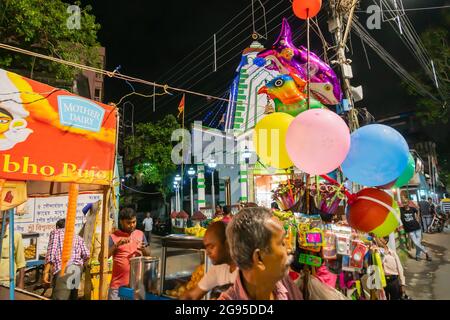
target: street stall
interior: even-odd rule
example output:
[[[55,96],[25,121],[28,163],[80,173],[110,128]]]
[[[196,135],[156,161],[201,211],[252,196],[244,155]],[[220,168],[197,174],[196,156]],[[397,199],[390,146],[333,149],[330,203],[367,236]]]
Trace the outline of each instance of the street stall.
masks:
[[[110,208],[115,202],[111,200],[114,192],[113,184],[117,134],[117,111],[115,107],[82,98],[61,89],[51,87],[10,72],[0,69],[0,111],[3,119],[0,138],[0,179],[2,214],[9,217],[10,234],[13,235],[17,220],[23,222],[30,218],[34,221],[28,221],[28,230],[32,224],[39,237],[28,244],[27,255],[35,261],[43,261],[37,254],[41,235],[50,229],[43,230],[42,223],[50,224],[63,217],[66,219],[64,245],[62,249],[62,275],[71,256],[73,235],[76,231],[77,210],[80,194],[87,190],[101,195],[95,199],[89,199],[94,203],[100,200],[102,204],[92,216],[88,215],[84,218],[86,239],[94,239],[95,220],[101,228],[99,267],[100,280],[99,287],[99,299],[105,299],[107,291],[107,252],[110,223]],[[36,219],[31,210],[19,210],[18,206],[27,202],[27,198],[34,200],[34,208],[42,214]],[[10,299],[15,299],[14,259],[10,259]],[[35,207],[40,199],[30,195],[46,194],[47,208]],[[50,197],[56,194],[66,196],[65,203]],[[14,257],[14,245],[9,244],[10,257]],[[17,186],[11,190],[7,190],[11,183]],[[14,243],[14,237],[10,236],[10,243]],[[17,199],[21,199],[20,203],[15,203]],[[101,215],[101,222],[97,219]]]

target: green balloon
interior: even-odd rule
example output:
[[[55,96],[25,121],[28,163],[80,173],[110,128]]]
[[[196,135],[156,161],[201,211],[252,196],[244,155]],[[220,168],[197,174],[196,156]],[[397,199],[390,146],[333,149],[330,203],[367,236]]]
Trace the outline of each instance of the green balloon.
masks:
[[[406,167],[401,175],[396,181],[394,187],[400,188],[408,183],[414,175],[415,169],[415,163],[414,159],[411,154],[409,154],[408,161],[408,163]]]

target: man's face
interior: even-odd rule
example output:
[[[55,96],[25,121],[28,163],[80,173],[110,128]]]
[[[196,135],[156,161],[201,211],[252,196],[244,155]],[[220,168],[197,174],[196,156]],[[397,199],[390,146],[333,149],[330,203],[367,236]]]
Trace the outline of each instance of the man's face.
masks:
[[[203,241],[203,242],[208,256],[211,260],[214,266],[215,265],[226,263],[227,247],[220,241],[216,235],[211,232],[206,231]]]
[[[136,217],[134,217],[130,219],[124,219],[120,220],[121,227],[122,231],[126,232],[127,233],[131,233],[135,230],[136,226]]]
[[[285,277],[288,273],[289,267],[292,261],[292,257],[291,252],[288,252],[285,241],[285,231],[282,224],[277,217],[272,217],[268,223],[267,227],[272,231],[271,245],[271,249],[269,253],[262,252],[262,260],[265,266],[264,272],[267,276],[268,280],[271,277],[275,283]]]

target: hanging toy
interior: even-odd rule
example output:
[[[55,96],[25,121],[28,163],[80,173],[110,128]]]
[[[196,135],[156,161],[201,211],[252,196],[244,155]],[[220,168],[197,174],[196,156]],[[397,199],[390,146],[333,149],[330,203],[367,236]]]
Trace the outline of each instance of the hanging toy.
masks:
[[[293,74],[288,75],[281,75],[276,77],[259,89],[258,94],[267,94],[274,102],[276,112],[282,112],[287,113],[295,117],[308,109],[307,102],[307,95],[304,93],[306,82]],[[314,99],[310,99],[310,109],[324,108],[324,106],[318,101]]]
[[[295,47],[292,41],[292,32],[287,20],[283,17],[281,33],[271,49],[265,50],[258,54],[258,58],[262,58],[272,63],[267,64],[265,68],[271,70],[275,70],[283,74],[293,74],[302,79],[308,79],[307,63],[308,51],[305,47],[301,46],[299,48]],[[310,86],[312,97],[327,105],[337,105],[342,99],[343,95],[339,80],[336,74],[332,68],[317,56],[314,52],[310,52],[310,65],[309,72],[311,81]]]

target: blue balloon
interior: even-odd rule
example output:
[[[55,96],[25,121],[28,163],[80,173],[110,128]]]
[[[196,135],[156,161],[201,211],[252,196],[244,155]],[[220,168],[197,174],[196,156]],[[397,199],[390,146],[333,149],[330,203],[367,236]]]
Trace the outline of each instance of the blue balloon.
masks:
[[[341,166],[344,175],[351,181],[368,187],[384,185],[396,180],[403,172],[408,162],[409,150],[408,144],[402,135],[397,131],[389,126],[377,124],[372,124],[360,128],[351,134],[351,145],[349,153]]]

